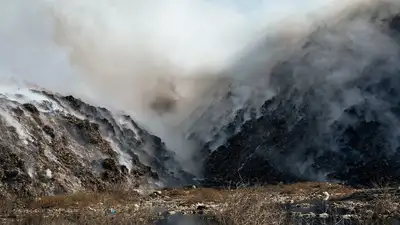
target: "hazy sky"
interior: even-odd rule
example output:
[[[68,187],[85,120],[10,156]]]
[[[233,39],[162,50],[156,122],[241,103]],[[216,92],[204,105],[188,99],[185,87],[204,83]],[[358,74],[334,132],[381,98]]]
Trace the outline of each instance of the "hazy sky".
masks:
[[[21,0],[0,0],[0,12],[2,16],[0,23],[0,74],[1,78],[10,77],[33,81],[45,86],[57,89],[69,89],[65,86],[74,86],[73,70],[69,65],[67,52],[55,44],[53,40],[53,19],[47,11],[49,7],[55,8],[67,16],[75,23],[88,32],[93,32],[96,28],[99,34],[104,35],[108,32],[120,35],[119,40],[132,42],[126,45],[131,45],[135,41],[141,45],[151,46],[161,54],[167,54],[171,60],[188,67],[194,67],[209,63],[219,64],[251,39],[254,33],[262,29],[268,22],[287,17],[292,14],[301,14],[321,6],[330,0],[282,0],[278,1],[266,0],[177,0],[173,1],[153,0],[144,1],[110,0],[37,0],[30,1]],[[99,28],[94,27],[88,22],[101,18],[99,25],[105,27]],[[135,12],[140,12],[138,16],[134,16]],[[133,30],[133,26],[139,27]]]

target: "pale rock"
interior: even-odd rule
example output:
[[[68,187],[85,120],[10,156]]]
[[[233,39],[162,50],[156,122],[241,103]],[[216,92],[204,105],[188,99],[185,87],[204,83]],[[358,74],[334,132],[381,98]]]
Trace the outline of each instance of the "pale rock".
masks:
[[[45,177],[48,179],[52,179],[53,175],[52,176],[52,171],[50,169],[46,169],[45,172]]]
[[[343,215],[343,219],[350,220],[352,216],[350,215]]]
[[[323,197],[324,195],[323,200],[328,201],[330,197],[330,194],[329,193],[325,191],[324,193],[323,191]]]
[[[321,218],[325,218],[324,219],[329,217],[330,216],[326,213],[323,213],[319,214],[320,219]]]

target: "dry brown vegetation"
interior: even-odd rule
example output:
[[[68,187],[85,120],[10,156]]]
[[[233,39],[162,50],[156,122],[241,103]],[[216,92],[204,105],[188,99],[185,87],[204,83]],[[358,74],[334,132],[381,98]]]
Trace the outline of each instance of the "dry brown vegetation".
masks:
[[[190,205],[198,203],[203,203],[207,202],[207,203],[211,202],[218,203],[224,202],[227,197],[229,193],[229,190],[222,190],[210,188],[197,188],[195,189],[164,189],[163,191],[163,195],[169,196],[169,197],[177,199],[181,199],[181,204],[186,205]]]
[[[130,225],[149,224],[155,217],[151,208],[144,206],[137,208],[133,205],[139,202],[141,197],[135,192],[121,191],[110,191],[101,193],[76,193],[68,195],[46,196],[35,199],[20,199],[20,204],[16,205],[13,201],[3,199],[0,203],[0,219],[4,219],[4,223],[0,220],[0,224],[47,224],[67,225],[72,224],[105,224]],[[117,212],[114,216],[111,212],[111,209],[116,209]]]
[[[281,194],[292,195],[297,195],[301,194],[305,195],[315,194],[319,194],[323,192],[335,193],[339,195],[345,195],[353,193],[356,189],[352,188],[338,184],[335,184],[323,182],[300,182],[302,183],[297,183],[285,185],[272,186],[271,188],[276,191],[277,191]]]
[[[388,215],[398,217],[400,217],[400,198],[398,194],[396,194],[397,191],[400,195],[400,187],[398,190],[391,188],[387,185],[376,185],[376,188],[380,190],[379,193],[372,196],[373,207],[372,210],[374,212],[372,216],[374,217],[378,217],[381,215]]]
[[[40,208],[44,209],[51,208],[60,208],[85,207],[98,203],[103,199],[108,197],[106,197],[100,194],[90,193],[77,193],[75,194],[70,195],[48,196],[42,197],[37,199],[33,201],[29,204],[29,208],[36,209],[40,209]]]
[[[5,199],[0,199],[0,214],[3,214],[11,212],[13,210],[14,206],[13,202]]]
[[[34,200],[29,202],[28,207],[32,209],[47,208],[82,208],[87,207],[92,205],[101,204],[108,206],[127,203],[127,202],[132,203],[139,201],[140,198],[139,195],[134,192],[120,191],[112,191],[114,192],[92,193],[93,192],[85,193],[76,193],[68,195],[45,196]]]
[[[336,207],[336,202],[345,197],[364,190],[358,190],[341,185],[335,184],[312,182],[306,182],[287,185],[281,185],[250,188],[241,188],[226,193],[221,210],[216,213],[216,217],[221,224],[226,225],[246,225],[269,224],[347,224],[340,209]],[[385,215],[399,218],[399,214],[393,212],[399,212],[400,208],[394,207],[400,199],[388,191],[393,189],[385,187],[380,187],[378,193],[370,197],[373,199],[369,204],[365,199],[354,199],[354,201],[360,201],[366,203],[365,208],[361,207],[360,211],[351,213],[360,213],[360,217],[352,217],[352,221],[372,222]],[[319,219],[317,215],[313,217],[306,216],[302,217],[298,217],[292,214],[287,207],[301,202],[308,203],[314,207],[315,213],[327,213],[330,217],[326,219]],[[324,202],[321,198],[321,193],[326,191],[331,194],[331,202]],[[365,214],[370,206],[375,215],[369,218]]]
[[[6,224],[23,225],[59,225],[93,225],[91,224],[100,225],[106,225],[110,224],[121,225],[140,225],[151,224],[151,219],[147,216],[150,214],[146,211],[140,211],[136,213],[132,214],[110,216],[100,216],[96,214],[89,214],[85,211],[73,214],[59,215],[55,216],[33,215],[18,221],[14,221]]]
[[[32,200],[20,201],[1,201],[0,216],[17,219],[22,219],[17,224],[128,224],[147,224],[159,216],[154,209],[159,207],[178,212],[192,213],[196,208],[198,203],[205,205],[206,209],[202,213],[215,217],[220,224],[227,225],[288,224],[298,220],[290,213],[289,206],[294,204],[312,202],[316,207],[321,198],[321,193],[325,191],[331,193],[332,199],[328,204],[346,204],[346,196],[353,196],[356,202],[368,203],[368,206],[357,210],[371,210],[377,215],[392,215],[400,209],[393,207],[398,199],[393,196],[400,196],[393,193],[393,188],[381,188],[372,195],[366,191],[358,190],[335,184],[310,182],[286,185],[264,186],[250,188],[224,189],[202,188],[162,189],[160,194],[140,195],[132,191],[116,191],[100,193],[77,193],[69,195],[48,196]],[[325,212],[332,216],[337,215],[340,222],[341,214],[334,207]],[[15,209],[26,212],[24,215],[16,213]],[[113,215],[109,209],[116,209],[117,213]],[[364,196],[368,196],[372,198],[369,203]],[[303,216],[302,220],[313,220]]]
[[[270,199],[271,195],[265,190],[267,189],[259,187],[261,188],[253,188],[239,189],[235,191],[231,191],[226,197],[224,205],[219,212],[216,213],[216,217],[219,222],[224,225],[245,225],[274,224],[283,224],[287,215],[283,207]]]

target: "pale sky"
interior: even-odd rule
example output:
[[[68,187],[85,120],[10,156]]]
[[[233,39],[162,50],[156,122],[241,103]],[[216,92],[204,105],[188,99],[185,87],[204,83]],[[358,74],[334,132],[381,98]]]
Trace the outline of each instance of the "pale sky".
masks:
[[[171,60],[189,67],[201,66],[205,63],[214,62],[218,64],[234,52],[241,48],[244,43],[251,39],[255,32],[263,28],[266,23],[295,14],[302,14],[322,6],[332,0],[281,0],[277,1],[267,0],[177,0],[173,1],[153,0],[144,1],[138,0],[40,0],[33,1],[18,0],[0,0],[0,13],[3,17],[0,21],[0,78],[11,77],[29,80],[49,87],[60,88],[65,88],[66,84],[73,85],[73,70],[69,65],[67,53],[53,42],[53,20],[46,11],[48,7],[54,6],[64,13],[81,26],[89,33],[97,29],[99,35],[119,34],[119,41],[135,42],[149,46],[162,54],[166,52]],[[87,20],[92,20],[100,17],[104,28],[83,27]],[[138,17],[133,16],[136,8],[142,15]],[[141,35],[146,38],[140,39]]]

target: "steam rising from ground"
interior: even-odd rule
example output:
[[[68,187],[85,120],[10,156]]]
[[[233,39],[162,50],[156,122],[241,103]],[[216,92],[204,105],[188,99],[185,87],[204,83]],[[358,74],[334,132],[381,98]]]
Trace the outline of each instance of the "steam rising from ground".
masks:
[[[339,3],[331,0],[285,1],[226,1],[186,0],[168,1],[147,0],[60,0],[14,1],[0,0],[0,11],[2,18],[0,25],[0,73],[2,77],[28,81],[61,93],[70,92],[82,97],[89,97],[101,104],[127,111],[157,135],[161,136],[170,148],[176,151],[183,162],[191,158],[196,146],[186,140],[180,124],[200,106],[214,101],[214,93],[225,92],[231,84],[244,82],[250,87],[259,90],[256,94],[273,90],[268,83],[269,69],[279,60],[295,50],[298,43],[316,26],[322,15],[329,14],[340,16],[341,10],[356,2]],[[344,39],[351,38],[360,54],[371,55],[391,50],[390,46],[374,45],[386,38],[360,20],[348,24],[348,33],[338,37],[327,34],[325,43],[333,49],[341,47]],[[316,67],[324,73],[333,57],[342,61],[344,55],[317,51],[313,60]],[[355,67],[349,64],[336,74],[332,82],[340,82],[353,74],[353,69],[362,69],[364,60],[357,60]],[[310,77],[295,77],[300,81],[294,85],[306,85]],[[251,43],[257,43],[258,52],[249,47]],[[245,100],[254,99],[254,94],[246,95]],[[371,3],[367,0],[357,0],[364,4]],[[364,51],[363,41],[370,47]],[[249,55],[242,49],[252,49]],[[259,103],[266,99],[263,95]]]

